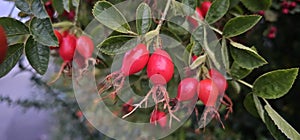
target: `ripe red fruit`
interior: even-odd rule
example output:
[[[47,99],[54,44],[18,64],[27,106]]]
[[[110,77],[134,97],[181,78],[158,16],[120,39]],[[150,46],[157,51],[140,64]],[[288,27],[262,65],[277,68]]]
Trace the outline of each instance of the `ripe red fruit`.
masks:
[[[76,110],[76,115],[78,118],[82,118],[83,117],[83,113],[79,110],[77,112]]]
[[[201,5],[201,7],[200,7],[203,17],[205,17],[211,5],[211,2],[209,1],[204,1]]]
[[[227,88],[228,86],[227,81],[223,75],[221,73],[214,69],[210,69],[209,72],[209,76],[210,74],[211,79],[215,84],[217,87],[219,92],[223,94]]]
[[[63,38],[61,34],[58,30],[54,30],[54,33],[58,40],[59,44],[61,43]]]
[[[282,7],[284,8],[288,8],[289,7],[289,3],[287,1],[283,1],[281,4]]]
[[[122,111],[125,115],[126,114],[130,112],[134,109],[133,102],[133,98],[131,98],[131,99],[127,101],[127,102],[122,105]]]
[[[194,29],[198,27],[198,21],[192,17],[191,16],[187,16],[187,19],[193,30]],[[196,7],[196,11],[194,12],[196,12],[195,16],[197,17],[201,20],[203,20],[203,15],[199,7]]]
[[[71,62],[73,58],[76,47],[76,37],[72,35],[69,35],[64,38],[63,39],[61,44],[60,45],[59,52],[60,56],[63,60],[67,62]]]
[[[0,27],[0,64],[4,61],[7,54],[8,46],[6,35],[5,31],[1,25]]]
[[[179,101],[186,101],[190,100],[194,98],[197,92],[198,80],[194,78],[185,78],[185,79],[181,81],[178,87],[178,88],[176,99]]]
[[[142,44],[138,44],[136,47],[131,50],[127,51],[123,59],[123,63],[121,69],[106,76],[105,80],[102,82],[100,84],[99,94],[103,93],[106,90],[113,86],[115,89],[114,91],[110,93],[107,97],[112,95],[110,94],[117,94],[118,92],[123,86],[125,79],[125,77],[131,75],[140,71],[146,66],[149,58],[149,52],[147,49],[146,45]]]
[[[164,85],[169,81],[171,80],[174,72],[174,65],[171,58],[167,52],[163,50],[159,49],[157,49],[151,56],[148,63],[147,70],[147,75],[150,79],[153,84],[156,85]]]
[[[198,89],[198,96],[201,101],[202,101],[205,106],[208,106],[213,107],[215,104],[217,100],[219,93],[218,89],[214,82],[210,79],[204,79],[206,80],[202,80],[199,82]]]
[[[262,16],[264,16],[265,12],[266,11],[261,10],[257,12],[259,13],[258,14]]]
[[[282,11],[283,14],[288,14],[289,13],[289,9],[287,8],[283,8]]]
[[[171,128],[172,117],[178,121],[181,121],[172,113],[174,112],[173,108],[170,104],[171,101],[168,93],[165,86],[166,83],[171,80],[172,77],[174,72],[174,65],[171,58],[167,52],[163,50],[160,49],[156,49],[154,53],[150,56],[148,63],[147,70],[147,75],[152,83],[153,83],[153,87],[151,89],[146,95],[144,99],[140,101],[132,111],[122,117],[123,118],[125,118],[131,114],[139,107],[140,107],[144,102],[146,107],[147,105],[148,98],[152,96],[153,99],[155,103],[155,107],[157,110],[159,102],[160,103],[164,103],[164,105],[168,110],[170,117],[170,122],[169,124]],[[158,120],[160,118],[165,115],[159,115],[163,113],[156,112],[154,111],[152,116],[150,120],[150,122],[155,122],[157,119],[159,123],[163,128],[166,124],[166,119],[162,119]]]
[[[50,1],[48,1],[44,4],[45,6],[46,11],[49,16],[52,21],[54,17],[53,17],[55,13],[55,11],[52,5],[52,2]]]
[[[289,7],[293,9],[294,8],[297,6],[297,3],[293,1],[294,2],[290,2],[289,5]]]
[[[63,60],[64,61],[60,68],[60,69],[57,75],[52,81],[48,82],[48,85],[50,85],[57,81],[65,68],[67,66],[72,62],[76,47],[76,37],[73,35],[69,35],[65,37],[64,37],[60,45],[59,50],[59,54],[60,56]]]
[[[140,71],[146,66],[149,59],[149,51],[147,50],[147,46],[144,44],[138,44],[136,47],[129,51],[125,53],[123,60],[122,66],[121,68],[121,72],[126,76],[131,75]]]
[[[269,33],[268,36],[269,39],[274,39],[276,36],[276,34],[274,33]]]
[[[94,46],[93,41],[90,37],[83,35],[79,37],[76,42],[76,49],[78,53],[86,59],[90,58],[92,55],[94,50]]]
[[[154,110],[151,115],[150,120],[150,124],[156,125],[157,123],[163,128],[166,126],[167,122],[167,117],[165,113],[161,111],[155,110]]]
[[[202,10],[198,7],[196,7],[196,12],[199,19],[203,20],[205,16],[205,14],[203,14]]]
[[[54,33],[58,41],[59,45],[58,47],[52,46],[50,46],[50,49],[55,49],[59,47],[62,42],[63,38],[59,31],[58,30],[54,30]]]
[[[65,37],[69,35],[69,31],[68,30],[64,30],[66,31],[62,32],[61,36],[62,34],[62,37]]]

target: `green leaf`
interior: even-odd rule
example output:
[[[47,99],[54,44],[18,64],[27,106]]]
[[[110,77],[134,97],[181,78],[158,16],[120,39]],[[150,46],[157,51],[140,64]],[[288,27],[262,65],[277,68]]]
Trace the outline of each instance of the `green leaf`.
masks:
[[[278,128],[267,113],[265,112],[264,114],[265,122],[264,122],[267,128],[275,139],[278,140],[287,140],[287,138]]]
[[[53,31],[53,28],[51,22],[49,18],[44,19],[40,19],[35,17],[31,20],[30,25],[30,29],[34,39],[40,43],[40,44],[48,46],[58,46],[58,41]]]
[[[11,70],[16,64],[20,58],[23,52],[23,46],[25,45],[21,44],[14,44],[16,45],[9,46],[8,49],[8,53],[3,63],[0,64],[0,78],[4,76],[11,71]]]
[[[104,54],[111,55],[120,54],[125,52],[129,50],[137,45],[137,42],[134,38],[133,40],[134,36],[123,35],[119,35],[117,36],[113,36],[108,38],[101,43],[97,46],[101,52],[106,53]]]
[[[244,106],[249,113],[255,117],[259,117],[259,115],[257,111],[253,97],[253,94],[252,93],[248,93],[243,102]]]
[[[29,3],[28,4],[27,0],[15,0],[15,4],[17,8],[21,10],[23,12],[27,14],[32,14]]]
[[[202,55],[198,57],[190,66],[190,67],[192,70],[203,64],[206,60],[206,55]]]
[[[233,78],[238,79],[242,79],[244,78],[251,73],[253,69],[249,69],[243,68],[240,66],[234,61],[230,69],[230,73]]]
[[[27,26],[21,22],[15,19],[7,17],[1,17],[0,20],[0,24],[5,30],[6,34],[8,37],[13,36],[23,35],[30,34],[29,30]]]
[[[229,59],[228,48],[227,43],[225,38],[222,38],[222,39],[221,54],[223,62],[223,63],[225,66],[226,71],[230,70],[229,69],[230,65],[229,63],[230,63]]]
[[[49,61],[50,51],[49,47],[43,45],[35,41],[31,35],[26,42],[25,49],[25,53],[28,60],[30,64],[39,74],[44,75],[47,70]]]
[[[265,112],[261,103],[257,96],[251,93],[253,96],[253,100],[255,104],[255,106],[257,110],[258,115],[259,115],[263,122],[265,122],[264,112],[265,114]]]
[[[231,41],[230,44],[234,47],[231,47],[231,54],[233,58],[238,65],[243,68],[250,69],[256,68],[261,66],[267,64],[267,61],[262,57],[254,50],[239,43]]]
[[[285,120],[268,104],[264,106],[265,109],[268,114],[278,128],[283,133],[290,139],[293,140],[299,140],[300,138],[300,134]]]
[[[120,12],[117,8],[110,3],[106,1],[100,1],[95,4],[95,5],[92,12],[96,19],[102,24],[112,29],[122,33],[130,33],[131,31],[130,27],[124,16]]]
[[[266,10],[271,6],[272,2],[272,0],[241,0],[241,1],[246,8],[254,12],[256,12],[260,10]]]
[[[208,11],[207,16],[206,14],[205,20],[207,23],[212,24],[219,20],[220,19],[225,15],[228,10],[230,5],[230,1],[228,0],[215,0],[212,4]]]
[[[146,34],[150,28],[151,26],[151,17],[152,19],[151,12],[151,8],[145,3],[141,3],[137,9],[136,14],[136,24],[137,32],[139,35]]]
[[[294,82],[297,77],[298,72],[298,68],[294,68],[290,69],[278,70],[270,72],[269,72],[261,76],[257,79],[255,81],[253,85],[253,90],[254,94],[260,97],[268,99],[274,99],[279,98],[285,95],[291,88]]]
[[[223,32],[223,35],[228,38],[229,37],[233,37],[241,34],[244,33],[250,29],[255,25],[258,23],[261,18],[261,16],[255,15],[246,15],[248,16],[244,16],[236,17],[231,19],[225,24]]]
[[[187,36],[185,35],[189,34],[188,29],[188,23],[184,21],[186,21],[186,18],[182,16],[174,16],[167,22],[168,28],[169,30],[174,33],[178,35],[182,35]]]
[[[40,1],[42,0],[32,0],[30,6],[30,8],[34,16],[35,16],[42,19],[47,18],[49,17],[44,7],[44,4]]]
[[[63,0],[53,0],[52,3],[53,6],[56,11],[60,14],[62,14],[64,11],[64,7]]]

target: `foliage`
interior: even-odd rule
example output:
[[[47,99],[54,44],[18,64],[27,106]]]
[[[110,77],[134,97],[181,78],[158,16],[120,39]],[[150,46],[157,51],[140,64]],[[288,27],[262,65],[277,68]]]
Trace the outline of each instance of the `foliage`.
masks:
[[[240,138],[244,135],[252,135],[247,132],[235,132],[245,125],[240,124],[246,119],[235,120],[240,114],[248,120],[249,116],[245,115],[245,109],[254,116],[260,118],[275,139],[300,139],[299,133],[278,113],[272,107],[269,99],[279,99],[289,92],[298,75],[298,68],[288,68],[271,71],[261,75],[255,75],[253,85],[245,82],[252,71],[258,71],[266,66],[270,60],[263,57],[265,52],[258,49],[255,43],[248,42],[249,46],[240,39],[253,32],[264,19],[275,23],[277,17],[271,16],[278,8],[278,1],[264,0],[255,0],[251,1],[245,0],[214,0],[205,18],[200,20],[194,10],[203,0],[184,0],[180,1],[166,0],[166,4],[160,5],[155,5],[156,0],[141,2],[133,8],[135,16],[133,21],[126,19],[127,12],[114,5],[122,1],[113,0],[96,2],[92,0],[73,0],[53,1],[50,10],[45,1],[37,0],[28,1],[22,0],[16,0],[16,5],[29,20],[25,23],[9,17],[0,17],[0,25],[5,29],[9,46],[8,53],[4,62],[0,64],[0,77],[5,76],[21,60],[22,54],[26,57],[32,67],[38,74],[43,75],[47,72],[49,65],[56,64],[59,60],[57,50],[50,50],[50,48],[59,46],[59,42],[54,33],[54,28],[62,32],[66,31],[77,36],[88,33],[93,39],[98,53],[95,61],[102,61],[96,64],[96,69],[99,71],[112,65],[112,56],[125,53],[136,46],[138,42],[144,42],[151,51],[160,46],[170,54],[175,64],[181,64],[195,72],[198,78],[202,78],[208,75],[208,69],[214,69],[223,70],[229,83],[229,88],[226,92],[233,98],[234,107],[237,111],[233,113],[232,118],[226,124],[226,131],[208,124],[206,132],[199,136],[193,131],[200,127],[197,123],[199,119],[196,112],[193,112],[191,118],[175,132],[165,139],[188,139],[207,138],[214,135],[216,139],[226,137],[234,139]],[[28,107],[35,107],[40,109],[59,108],[66,111],[66,115],[70,115],[74,117],[61,117],[67,121],[71,121],[78,125],[83,138],[95,139],[105,137],[98,133],[84,117],[76,115],[79,110],[73,95],[68,86],[57,85],[50,87],[42,81],[34,74],[33,82],[46,89],[53,98],[53,102],[43,101],[14,101],[7,97],[0,97],[0,102]],[[149,89],[144,86],[149,83],[144,78],[146,73],[142,71],[139,75],[128,76],[133,84],[132,88],[140,93],[146,93]],[[179,42],[185,47],[184,54],[180,56],[172,53],[176,51],[177,44],[173,42],[159,42],[162,37],[160,34],[164,34]],[[174,89],[179,81],[178,76],[181,70],[177,70],[173,79],[168,84],[169,97],[175,97]],[[249,139],[264,138],[269,137],[263,135],[265,131],[252,127],[257,136],[250,136]],[[58,88],[64,94],[72,96],[62,100],[52,88]],[[85,29],[93,17],[99,25],[92,29]],[[203,111],[203,104],[199,101],[196,106],[196,110]],[[218,38],[210,38],[210,31],[216,33]],[[112,33],[104,39],[97,35],[108,33]],[[225,106],[220,106],[221,115],[226,112]],[[266,13],[261,16],[256,13],[264,9]],[[149,116],[151,112],[145,110],[142,114]],[[58,59],[56,63],[50,62],[50,58]],[[101,77],[105,73],[96,73],[96,77]],[[121,106],[125,103],[119,101],[115,106]],[[49,10],[57,11],[57,14],[50,14]],[[196,61],[191,61],[192,56],[197,56]],[[290,13],[297,13],[298,6]],[[157,14],[160,19],[151,19]],[[220,50],[220,54],[216,53],[216,50]],[[75,12],[73,18],[71,12]],[[240,108],[241,104],[246,108]],[[90,13],[86,17],[85,13]],[[55,106],[55,102],[60,104]],[[192,10],[186,6],[192,7]],[[114,109],[119,107],[110,107]],[[247,92],[248,94],[241,94]]]

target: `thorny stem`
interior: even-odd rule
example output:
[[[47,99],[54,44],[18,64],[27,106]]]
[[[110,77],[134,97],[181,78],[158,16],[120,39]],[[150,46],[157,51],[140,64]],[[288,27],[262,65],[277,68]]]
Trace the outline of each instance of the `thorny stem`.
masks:
[[[242,80],[237,80],[238,82],[252,89],[253,87],[254,86]]]
[[[163,91],[162,91],[164,94],[164,98],[166,103],[165,103],[168,109],[168,111],[170,115],[169,126],[171,129],[172,119],[173,118],[179,122],[180,122],[180,119],[176,117],[173,113],[172,108],[169,104],[170,100],[168,93],[165,88],[162,88]]]
[[[75,17],[73,25],[74,23],[74,26],[76,26],[78,19],[79,12],[80,0],[78,0],[78,5],[76,6]]]
[[[162,12],[162,16],[160,20],[159,21],[158,25],[156,29],[158,32],[160,30],[163,23],[166,17],[168,11],[170,7],[171,1],[172,0],[168,0],[165,8],[163,14]]]
[[[133,113],[136,111],[134,110],[137,110],[140,106],[141,108],[141,105],[147,101],[149,97],[153,92],[154,91],[158,90],[157,89],[157,87],[154,87],[154,88],[150,90],[142,101],[140,101],[140,103],[134,105],[135,107],[133,110],[122,117],[123,119],[127,117]]]
[[[58,73],[56,77],[51,81],[47,83],[49,86],[51,85],[58,80],[63,72],[64,68],[68,65],[69,62],[65,61],[66,62],[62,62],[64,63],[62,64]]]
[[[13,12],[15,8],[15,4],[14,4],[10,11],[9,15],[7,16],[10,17],[11,17]]]

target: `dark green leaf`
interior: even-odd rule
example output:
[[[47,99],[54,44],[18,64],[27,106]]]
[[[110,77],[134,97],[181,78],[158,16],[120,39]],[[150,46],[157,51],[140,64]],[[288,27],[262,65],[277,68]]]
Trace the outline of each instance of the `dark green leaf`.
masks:
[[[298,68],[291,68],[293,69],[278,70],[270,72],[267,73],[261,76],[257,79],[255,81],[253,85],[253,90],[254,94],[260,97],[268,99],[274,99],[279,98],[285,95],[291,88],[297,76],[298,72]]]
[[[151,19],[152,17],[151,12],[151,8],[145,3],[141,3],[137,9],[136,14],[136,24],[137,32],[139,35],[146,34],[151,26]]]
[[[208,11],[207,16],[206,14],[205,21],[206,21],[210,24],[212,24],[220,19],[225,15],[229,8],[230,4],[229,0],[215,0],[212,4]]]
[[[230,8],[235,7],[237,4],[238,6],[238,2],[239,4],[240,0],[230,0]]]
[[[255,104],[257,111],[258,115],[259,115],[263,122],[265,122],[265,116],[264,118],[265,110],[264,111],[263,107],[260,101],[257,96],[253,94],[253,100]]]
[[[242,44],[231,41],[230,44],[234,47],[231,47],[231,54],[233,58],[238,65],[243,68],[249,69],[253,69],[261,66],[267,64],[267,61],[257,53],[257,52],[250,48],[245,46]]]
[[[21,10],[23,12],[27,14],[32,14],[30,7],[30,6],[27,0],[15,0],[15,4],[17,8]]]
[[[256,117],[259,117],[255,104],[253,97],[253,94],[252,93],[248,93],[243,102],[244,106],[248,112],[252,115]]]
[[[238,79],[242,79],[244,78],[251,73],[253,69],[248,69],[240,67],[236,62],[233,62],[232,67],[231,65],[230,73],[233,78]]]
[[[275,139],[278,140],[287,140],[287,138],[278,128],[272,120],[265,111],[264,116],[265,120],[265,124],[267,128]]]
[[[182,3],[187,6],[191,8],[191,9],[195,9],[197,5],[197,0],[182,0]]]
[[[248,16],[244,16],[236,17],[231,19],[226,23],[224,27],[223,34],[226,37],[233,37],[241,34],[244,33],[250,29],[255,25],[256,25],[261,18],[261,16],[255,15],[246,15]]]
[[[195,30],[192,34],[193,39],[197,42],[202,46],[203,46],[204,36],[204,27],[205,26],[201,25],[199,27],[195,29]]]
[[[264,106],[265,109],[268,114],[275,124],[281,132],[285,134],[289,139],[294,140],[299,140],[300,138],[300,134],[285,120],[268,104]]]
[[[49,60],[50,51],[49,47],[43,45],[35,41],[32,36],[30,36],[27,41],[25,47],[25,53],[28,60],[30,64],[39,74],[43,75],[47,71]]]
[[[241,1],[246,8],[254,12],[256,12],[260,10],[266,10],[271,6],[272,2],[272,0],[241,0]]]
[[[186,18],[182,16],[176,16],[172,17],[167,23],[168,27],[169,30],[177,35],[186,35],[190,32],[188,32],[188,27],[189,27],[187,22],[185,22],[186,20]]]
[[[44,7],[44,4],[40,1],[42,0],[32,0],[30,6],[31,6],[30,8],[32,12],[33,15],[39,18],[43,19],[49,17]]]
[[[191,3],[191,0],[183,0],[182,3],[177,1],[172,1],[172,5],[170,9],[170,11],[173,11],[168,13],[172,13],[174,17],[175,16],[185,16],[194,14],[195,12],[194,8],[189,6],[188,3]],[[195,6],[196,8],[196,3]],[[168,16],[171,17],[173,16]]]
[[[97,46],[101,52],[105,53],[106,54],[111,55],[120,54],[125,52],[129,50],[137,45],[137,41],[134,39],[134,36],[120,35],[118,36],[113,36],[108,38],[101,43]]]
[[[98,21],[104,25],[112,29],[122,33],[127,33],[132,32],[129,30],[131,30],[129,25],[125,18],[119,10],[114,6],[110,3],[106,1],[100,1],[96,3],[92,12],[93,12],[93,14]]]
[[[53,6],[56,11],[60,14],[62,14],[64,11],[64,7],[63,0],[53,0],[52,3]]]
[[[2,77],[6,75],[16,64],[20,58],[23,52],[23,48],[24,44],[14,44],[16,45],[9,46],[8,49],[8,53],[3,63],[1,64],[0,65],[0,77]]]
[[[199,56],[203,51],[201,44],[197,41],[195,41],[195,40],[192,36],[191,39],[190,39],[193,46],[192,47],[192,53],[197,56]]]
[[[229,59],[228,48],[227,43],[225,38],[222,38],[222,39],[221,54],[223,62],[223,63],[225,66],[226,71],[230,70],[229,69],[230,65],[229,63],[230,63]]]
[[[6,33],[8,37],[13,36],[23,35],[30,34],[29,30],[27,26],[21,22],[15,19],[7,17],[1,17],[0,20],[0,25],[4,28]]]
[[[48,46],[58,46],[58,41],[53,31],[53,28],[49,18],[44,19],[40,19],[35,17],[31,20],[30,25],[30,29],[33,36],[35,40],[39,42],[41,44]]]

